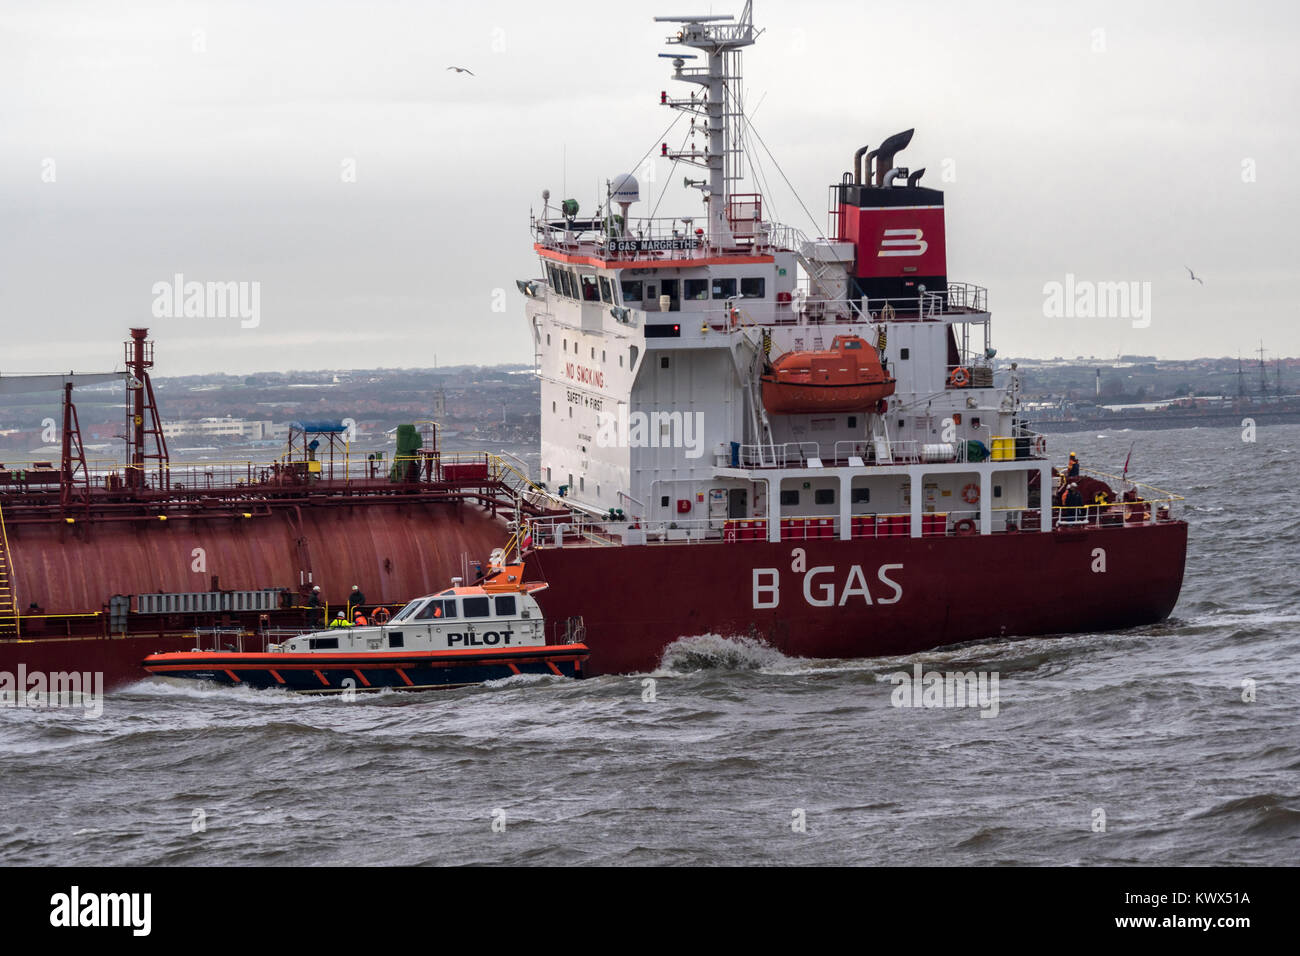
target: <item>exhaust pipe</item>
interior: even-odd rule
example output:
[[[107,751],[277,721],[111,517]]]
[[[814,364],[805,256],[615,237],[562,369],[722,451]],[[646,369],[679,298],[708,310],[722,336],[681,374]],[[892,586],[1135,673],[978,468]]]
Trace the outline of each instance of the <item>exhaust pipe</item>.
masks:
[[[854,184],[862,184],[862,160],[863,154],[869,150],[869,145],[865,145],[854,153],[853,167],[854,171]]]
[[[881,186],[885,179],[886,171],[894,168],[893,163],[895,155],[905,149],[910,142],[914,132],[914,128],[889,136],[876,152],[878,159],[876,164],[877,172],[876,186]]]
[[[926,170],[924,167],[910,174],[907,178],[907,185],[910,187],[916,186]]]

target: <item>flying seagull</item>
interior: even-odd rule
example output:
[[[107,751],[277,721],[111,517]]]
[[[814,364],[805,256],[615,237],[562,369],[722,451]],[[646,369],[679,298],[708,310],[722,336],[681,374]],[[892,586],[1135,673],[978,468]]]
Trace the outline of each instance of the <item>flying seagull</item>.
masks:
[[[1203,285],[1203,280],[1196,276],[1190,268],[1185,266],[1189,274],[1189,277],[1194,280]]]
[[[450,71],[455,71],[459,73],[465,73],[474,76],[475,74],[471,71],[465,68],[457,66],[448,66],[446,69]]]

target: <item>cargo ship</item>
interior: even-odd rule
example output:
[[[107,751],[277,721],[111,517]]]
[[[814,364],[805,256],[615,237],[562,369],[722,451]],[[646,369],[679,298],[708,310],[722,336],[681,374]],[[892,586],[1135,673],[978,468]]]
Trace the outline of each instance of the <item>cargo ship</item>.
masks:
[[[59,460],[0,462],[0,672],[100,672],[110,689],[148,676],[140,665],[149,653],[235,647],[258,652],[352,607],[354,592],[365,596],[364,613],[393,612],[414,597],[443,588],[455,577],[474,576],[520,516],[547,514],[551,497],[527,478],[525,463],[505,454],[441,451],[434,421],[400,427],[396,454],[356,448],[341,421],[294,422],[284,454],[270,461],[175,462],[169,453],[153,385],[154,350],[146,328],[131,329],[122,367],[116,374],[0,377],[0,390],[62,390],[61,453]],[[124,454],[111,462],[86,456],[75,404],[75,387],[119,379],[125,388]]]
[[[537,598],[547,618],[583,617],[592,673],[653,669],[668,643],[694,634],[742,635],[765,641],[788,655],[831,658],[907,653],[974,639],[1122,628],[1160,621],[1172,611],[1181,589],[1188,533],[1179,496],[1089,469],[1058,475],[1046,441],[1023,420],[1015,366],[997,366],[987,289],[948,277],[944,194],[899,160],[914,138],[910,129],[860,147],[829,190],[830,214],[822,236],[769,219],[765,196],[741,183],[746,167],[776,166],[743,101],[742,53],[759,35],[748,3],[740,16],[664,17],[674,91],[658,90],[657,104],[690,122],[673,127],[658,150],[662,161],[703,171],[684,185],[701,194],[703,213],[674,217],[633,214],[642,197],[634,174],[612,176],[589,216],[572,197],[555,204],[545,189],[530,222],[539,275],[518,282],[537,355],[541,397],[541,481],[561,494],[570,513],[534,519],[515,544],[546,588]]]
[[[757,146],[775,164],[744,105],[741,57],[759,36],[748,3],[740,16],[666,17],[674,93],[658,91],[657,104],[686,120],[658,150],[662,161],[703,171],[685,184],[703,199],[687,216],[634,215],[641,188],[631,173],[609,178],[592,214],[544,189],[529,221],[539,274],[517,281],[537,359],[541,412],[539,475],[504,455],[440,453],[433,429],[386,468],[351,450],[329,423],[298,423],[285,456],[271,466],[175,466],[169,461],[148,376],[153,361],[145,330],[133,330],[127,353],[127,456],[119,467],[86,462],[66,382],[62,462],[0,469],[0,669],[103,670],[110,684],[142,677],[146,655],[201,650],[260,654],[321,622],[310,598],[318,585],[332,609],[358,584],[370,602],[394,606],[458,583],[482,584],[468,558],[500,551],[526,568],[550,646],[583,634],[585,676],[653,670],[670,643],[704,633],[758,639],[793,657],[835,658],[907,653],[970,640],[1127,628],[1170,615],[1181,590],[1188,534],[1180,496],[1090,468],[1054,469],[1047,440],[1025,423],[1015,365],[998,366],[986,288],[948,278],[944,194],[898,160],[914,138],[910,129],[858,148],[829,190],[830,214],[822,236],[774,220],[758,186],[741,187]]]

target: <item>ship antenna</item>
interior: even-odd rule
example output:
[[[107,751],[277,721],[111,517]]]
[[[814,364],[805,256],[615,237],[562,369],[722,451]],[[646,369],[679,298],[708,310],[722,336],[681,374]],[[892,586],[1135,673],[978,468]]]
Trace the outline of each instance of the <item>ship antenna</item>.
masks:
[[[676,34],[667,38],[667,43],[694,48],[706,57],[707,66],[686,68],[685,60],[695,56],[681,55],[673,56],[674,78],[699,85],[705,90],[702,100],[691,99],[684,103],[668,103],[674,108],[703,116],[707,146],[703,152],[689,150],[669,156],[708,170],[708,178],[692,185],[704,191],[708,216],[707,235],[710,245],[716,248],[732,245],[732,238],[728,218],[729,182],[739,178],[739,116],[727,112],[728,97],[741,88],[740,50],[756,41],[758,34],[752,24],[752,0],[747,0],[739,20],[734,21],[731,16],[684,16],[654,17],[655,21],[681,25]]]

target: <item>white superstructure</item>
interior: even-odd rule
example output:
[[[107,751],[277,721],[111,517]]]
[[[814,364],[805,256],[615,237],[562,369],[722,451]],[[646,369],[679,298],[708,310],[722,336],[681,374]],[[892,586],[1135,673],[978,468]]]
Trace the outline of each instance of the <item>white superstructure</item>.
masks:
[[[673,55],[673,78],[694,87],[682,98],[661,94],[661,103],[690,117],[701,144],[662,156],[704,168],[707,178],[687,183],[704,194],[704,216],[637,218],[638,186],[631,176],[613,177],[597,215],[583,218],[574,199],[553,205],[547,192],[531,224],[542,275],[521,283],[541,381],[541,475],[548,489],[631,544],[650,536],[695,537],[752,534],[779,541],[793,527],[818,536],[853,537],[862,520],[905,519],[900,534],[929,534],[923,514],[942,515],[946,533],[989,533],[1012,527],[1049,529],[1039,514],[1038,487],[1052,487],[1043,441],[1019,427],[1014,366],[996,386],[985,289],[947,281],[944,257],[942,193],[917,186],[921,174],[893,164],[912,131],[889,138],[862,163],[863,148],[832,193],[837,206],[827,236],[814,238],[764,217],[761,194],[736,192],[749,132],[741,98],[740,49],[756,40],[748,3],[742,16],[657,18],[679,27],[667,42],[699,53]],[[856,335],[876,346],[897,386],[883,406],[775,415],[764,404],[761,379],[779,355],[824,351],[843,335]]]

